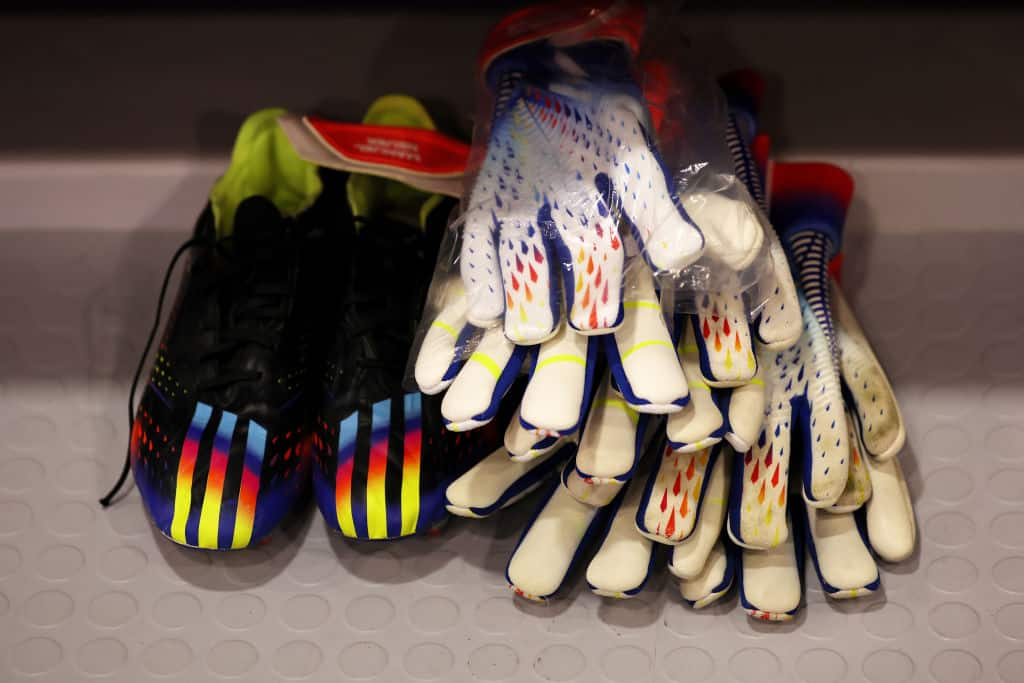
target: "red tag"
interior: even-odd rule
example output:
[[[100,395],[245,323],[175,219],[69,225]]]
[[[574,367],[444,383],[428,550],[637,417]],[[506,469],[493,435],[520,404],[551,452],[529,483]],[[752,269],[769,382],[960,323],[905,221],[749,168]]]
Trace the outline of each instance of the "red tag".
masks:
[[[830,197],[844,211],[848,208],[854,191],[854,182],[852,176],[842,168],[836,165],[824,162],[788,162],[779,167],[785,172],[775,172],[773,180],[774,184],[773,191],[779,195],[794,193],[801,195],[824,196]]]
[[[841,251],[835,255],[828,265],[829,272],[837,283],[841,283],[841,274],[843,259],[843,255]]]
[[[764,190],[766,197],[770,196],[768,193],[768,169],[771,147],[771,140],[768,134],[760,133],[755,136],[751,146],[751,151],[754,161],[757,166],[765,185]]]
[[[329,149],[340,157],[356,164],[400,169],[408,173],[430,176],[460,176],[464,174],[470,150],[469,145],[434,131],[416,128],[344,123],[330,121],[317,117],[305,116],[303,122]]]
[[[636,1],[591,0],[571,2],[553,2],[531,6],[509,14],[490,30],[484,44],[479,61],[480,72],[484,73],[491,63],[501,55],[523,45],[540,40],[552,38],[562,33],[566,34],[564,44],[576,44],[599,39],[617,40],[623,43],[635,54],[638,50],[646,15],[644,7]]]
[[[651,59],[644,62],[642,68],[644,76],[643,85],[643,94],[650,113],[654,132],[660,136],[669,97],[670,89],[677,87],[667,64],[660,60]]]

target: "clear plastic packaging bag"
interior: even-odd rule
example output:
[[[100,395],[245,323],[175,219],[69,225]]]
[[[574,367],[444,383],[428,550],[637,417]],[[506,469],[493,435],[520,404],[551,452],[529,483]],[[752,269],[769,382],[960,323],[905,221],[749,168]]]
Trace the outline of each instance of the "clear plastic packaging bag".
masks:
[[[716,83],[693,66],[699,61],[687,52],[679,19],[670,9],[649,16],[644,6],[629,2],[538,5],[510,15],[490,31],[481,54],[477,123],[467,169],[463,199],[440,254],[419,340],[430,347],[414,353],[409,375],[423,388],[440,391],[475,350],[485,330],[500,328],[509,346],[534,346],[555,338],[565,323],[572,333],[587,336],[610,334],[622,329],[637,299],[647,300],[648,282],[634,292],[641,268],[659,292],[672,292],[665,314],[700,312],[708,294],[742,302],[741,317],[753,317],[764,302],[763,282],[774,266],[768,250],[769,223],[737,176],[729,140],[727,107]]]

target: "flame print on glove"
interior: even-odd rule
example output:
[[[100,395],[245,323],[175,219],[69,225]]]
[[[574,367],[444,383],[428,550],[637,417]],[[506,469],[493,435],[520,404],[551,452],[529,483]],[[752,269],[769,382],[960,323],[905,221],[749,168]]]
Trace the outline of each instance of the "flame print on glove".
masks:
[[[746,320],[746,308],[738,287],[728,294],[721,292],[700,297],[693,321],[701,341],[699,345],[702,374],[711,386],[735,386],[749,381],[755,374],[757,367],[749,327]]]
[[[633,96],[595,87],[584,93],[554,86],[541,89],[512,76],[503,80],[498,97],[500,107],[493,124],[485,159],[470,196],[463,229],[461,271],[469,296],[469,321],[478,326],[489,326],[503,317],[507,338],[520,343],[538,343],[555,334],[563,293],[570,326],[583,334],[613,330],[622,323],[622,280],[625,256],[617,222],[624,217],[655,270],[679,269],[693,262],[702,252],[703,236],[677,203],[671,183],[648,137],[646,108]]]
[[[743,454],[737,454],[736,468],[742,467],[740,476],[734,479],[732,498],[735,502],[730,507],[728,527],[730,537],[737,545],[753,548],[773,548],[786,541],[789,533],[786,521],[787,513],[790,449],[789,440],[780,438],[783,433],[782,425],[789,417],[776,413],[768,418],[753,448]]]
[[[656,474],[649,478],[641,506],[636,519],[637,528],[640,533],[659,542],[673,544],[681,542],[692,533],[701,507],[701,498],[704,493],[704,485],[707,475],[716,467],[722,446],[717,446],[694,453],[679,453],[666,448]]]

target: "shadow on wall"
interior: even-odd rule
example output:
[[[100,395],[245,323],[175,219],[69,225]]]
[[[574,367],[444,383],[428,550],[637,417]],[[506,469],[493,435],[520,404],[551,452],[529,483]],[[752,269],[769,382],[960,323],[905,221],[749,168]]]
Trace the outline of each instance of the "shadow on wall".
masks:
[[[272,105],[348,118],[358,118],[366,104],[381,93],[404,92],[447,105],[464,125],[473,108],[476,54],[486,29],[507,10],[500,6],[458,7],[445,12],[408,8],[400,12],[386,3],[375,11],[85,14],[13,15],[0,21],[0,78],[6,86],[0,155],[43,156],[192,153],[195,149],[194,126],[208,110],[230,114],[210,138],[211,149],[226,153],[236,125],[247,112]],[[975,11],[866,9],[838,11],[758,11],[747,9],[687,12],[681,19],[680,42],[689,34],[702,67],[714,74],[739,67],[755,67],[771,75],[765,122],[788,152],[1019,153],[1024,147],[1024,88],[1006,75],[1024,71],[1024,52],[1019,49],[1024,12],[981,9]],[[75,126],[66,125],[70,108],[75,108]]]
[[[473,77],[476,51],[487,28],[504,12],[500,6],[445,14],[425,11],[244,14],[161,14],[13,16],[0,21],[0,64],[32,65],[27,69],[1,69],[6,89],[0,156],[39,157],[130,154],[227,154],[238,126],[246,114],[271,105],[358,121],[368,103],[381,94],[401,92],[445,105],[445,110],[459,112],[455,132],[468,132],[467,119],[474,106]],[[77,112],[74,126],[65,125],[69,102],[89,102],[88,111]],[[43,42],[53,45],[55,51],[41,47]]]

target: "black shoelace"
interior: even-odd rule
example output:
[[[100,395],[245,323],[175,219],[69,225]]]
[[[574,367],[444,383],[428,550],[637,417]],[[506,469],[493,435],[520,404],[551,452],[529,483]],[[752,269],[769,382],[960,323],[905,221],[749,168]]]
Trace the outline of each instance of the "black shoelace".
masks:
[[[154,319],[132,378],[128,402],[129,441],[122,469],[115,483],[108,493],[98,501],[104,507],[109,507],[127,479],[131,466],[131,432],[135,417],[136,404],[135,399],[138,384],[163,317],[163,308],[170,281],[180,258],[193,248],[214,246],[222,257],[229,259],[234,258],[227,247],[232,238],[227,238],[216,242],[206,239],[192,238],[180,245],[167,266],[158,298]],[[274,320],[283,314],[282,300],[287,296],[287,287],[275,284],[261,284],[251,287],[249,296],[237,306],[234,312],[235,323],[250,321],[257,322]],[[217,344],[200,355],[200,363],[218,360],[228,356],[243,345],[254,344],[272,349],[275,343],[274,335],[258,328],[235,326],[220,331]],[[261,379],[261,372],[224,368],[214,376],[198,383],[196,388],[197,392],[220,389],[242,382]]]

